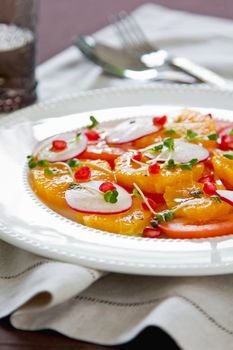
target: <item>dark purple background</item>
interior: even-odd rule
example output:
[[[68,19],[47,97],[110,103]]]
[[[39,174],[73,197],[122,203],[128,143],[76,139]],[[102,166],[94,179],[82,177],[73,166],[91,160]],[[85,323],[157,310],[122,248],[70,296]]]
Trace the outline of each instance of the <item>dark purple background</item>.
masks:
[[[39,17],[39,27],[38,62],[42,62],[70,45],[74,36],[78,34],[87,34],[99,29],[107,24],[107,16],[110,14],[115,14],[124,9],[130,11],[138,6],[148,2],[144,0],[40,0]],[[233,19],[233,0],[158,0],[149,2],[159,4],[172,8],[202,14],[218,16]]]

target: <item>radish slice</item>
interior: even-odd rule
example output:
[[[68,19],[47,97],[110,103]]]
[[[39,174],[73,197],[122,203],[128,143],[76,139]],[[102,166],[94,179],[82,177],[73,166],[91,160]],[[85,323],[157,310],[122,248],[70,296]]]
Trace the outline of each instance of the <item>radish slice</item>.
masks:
[[[107,142],[113,144],[122,144],[137,140],[147,135],[149,135],[158,132],[162,127],[153,124],[153,118],[151,117],[143,117],[145,118],[140,118],[132,119],[125,121],[119,124],[108,132],[106,138]]]
[[[174,151],[170,152],[169,151],[165,146],[162,151],[158,157],[158,154],[154,154],[147,151],[146,156],[151,159],[159,157],[158,158],[158,161],[164,161],[168,159],[173,159],[175,163],[187,163],[193,159],[197,159],[199,161],[198,162],[206,160],[209,156],[210,155],[208,150],[200,145],[184,141],[185,140],[176,139],[178,140],[174,140]]]
[[[77,187],[69,189],[65,192],[65,198],[68,205],[73,209],[80,212],[100,214],[115,214],[124,212],[130,209],[132,205],[132,197],[125,189],[118,185],[114,184],[118,193],[118,199],[116,203],[110,203],[105,201],[103,192],[99,191],[99,188],[103,181],[90,181],[83,184],[77,185]]]
[[[62,134],[56,135],[50,138],[43,141],[35,152],[36,157],[37,156],[38,160],[47,160],[51,162],[65,161],[74,157],[78,156],[86,149],[88,141],[86,136],[85,136],[82,132],[78,138],[77,138],[75,132],[68,132]],[[52,141],[54,141],[55,140],[63,140],[67,142],[67,147],[65,150],[61,151],[52,151],[51,149],[52,145]]]
[[[230,135],[230,133],[233,129],[233,123],[230,124],[229,122],[230,126],[229,125],[223,128],[219,131],[219,137],[221,137],[225,135]]]
[[[233,205],[233,191],[229,190],[216,190],[216,194],[224,201],[231,205]]]

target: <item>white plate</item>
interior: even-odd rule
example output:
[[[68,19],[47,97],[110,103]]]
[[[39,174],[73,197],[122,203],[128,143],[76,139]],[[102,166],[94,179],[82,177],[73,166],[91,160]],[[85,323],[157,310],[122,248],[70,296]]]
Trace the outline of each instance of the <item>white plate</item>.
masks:
[[[233,91],[220,91],[203,87],[191,87],[161,84],[123,88],[117,88],[89,91],[66,99],[33,106],[2,118],[0,122],[0,162],[1,166],[0,177],[0,238],[19,247],[44,256],[84,265],[89,267],[111,271],[129,273],[152,275],[199,275],[233,273],[233,235],[210,239],[189,240],[149,239],[123,236],[87,228],[58,215],[44,205],[34,196],[27,183],[25,160],[26,156],[31,153],[34,146],[37,142],[56,133],[85,125],[89,122],[89,115],[93,114],[101,121],[131,116],[152,115],[176,111],[182,106],[192,107],[213,113],[216,117],[233,120],[233,112],[229,111],[233,106]]]

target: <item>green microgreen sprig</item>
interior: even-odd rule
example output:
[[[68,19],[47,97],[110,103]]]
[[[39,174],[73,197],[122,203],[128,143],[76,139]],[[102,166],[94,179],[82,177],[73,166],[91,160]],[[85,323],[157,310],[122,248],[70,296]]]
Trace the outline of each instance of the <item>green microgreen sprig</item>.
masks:
[[[164,133],[166,135],[172,135],[176,134],[176,131],[173,129],[168,129],[170,130],[165,130]]]
[[[137,189],[135,187],[132,191],[132,195],[131,193],[132,197],[137,198],[141,197]]]
[[[173,211],[171,210],[165,210],[161,212],[156,215],[156,218],[160,224],[162,222],[167,222],[172,220],[173,219],[175,215]]]
[[[86,127],[89,129],[95,128],[99,123],[95,117],[94,116],[90,116],[90,118],[91,124],[88,126]]]
[[[104,193],[104,197],[105,201],[110,203],[115,204],[117,202],[118,198],[117,198],[119,194],[117,190],[112,190],[108,191]]]
[[[186,135],[186,139],[192,140],[196,138],[198,135],[197,133],[192,130],[187,130]]]
[[[213,195],[209,197],[213,199],[218,203],[221,203],[222,202],[221,198],[217,195]]]
[[[206,137],[210,140],[216,141],[218,139],[218,135],[215,133],[213,133],[209,135]]]
[[[83,165],[83,163],[78,159],[71,159],[66,162],[67,163],[69,167],[74,168],[74,167]]]
[[[222,155],[224,156],[224,157],[228,159],[233,160],[233,154],[227,153],[226,153]]]
[[[174,139],[172,138],[166,138],[165,140],[164,138],[163,144],[166,148],[167,147],[170,152],[173,151],[174,151]]]

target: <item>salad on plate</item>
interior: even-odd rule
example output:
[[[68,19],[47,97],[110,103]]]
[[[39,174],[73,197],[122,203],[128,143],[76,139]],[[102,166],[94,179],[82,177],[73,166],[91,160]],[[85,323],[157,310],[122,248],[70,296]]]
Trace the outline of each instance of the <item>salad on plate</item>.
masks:
[[[129,235],[150,238],[207,238],[216,236],[233,234],[233,123],[218,120],[213,118],[211,114],[204,114],[197,111],[184,109],[174,118],[164,115],[149,116],[125,119],[112,126],[101,124],[91,115],[90,124],[85,128],[62,133],[46,139],[37,145],[32,155],[28,156],[29,182],[36,196],[50,208],[67,218],[89,227],[118,234]]]

